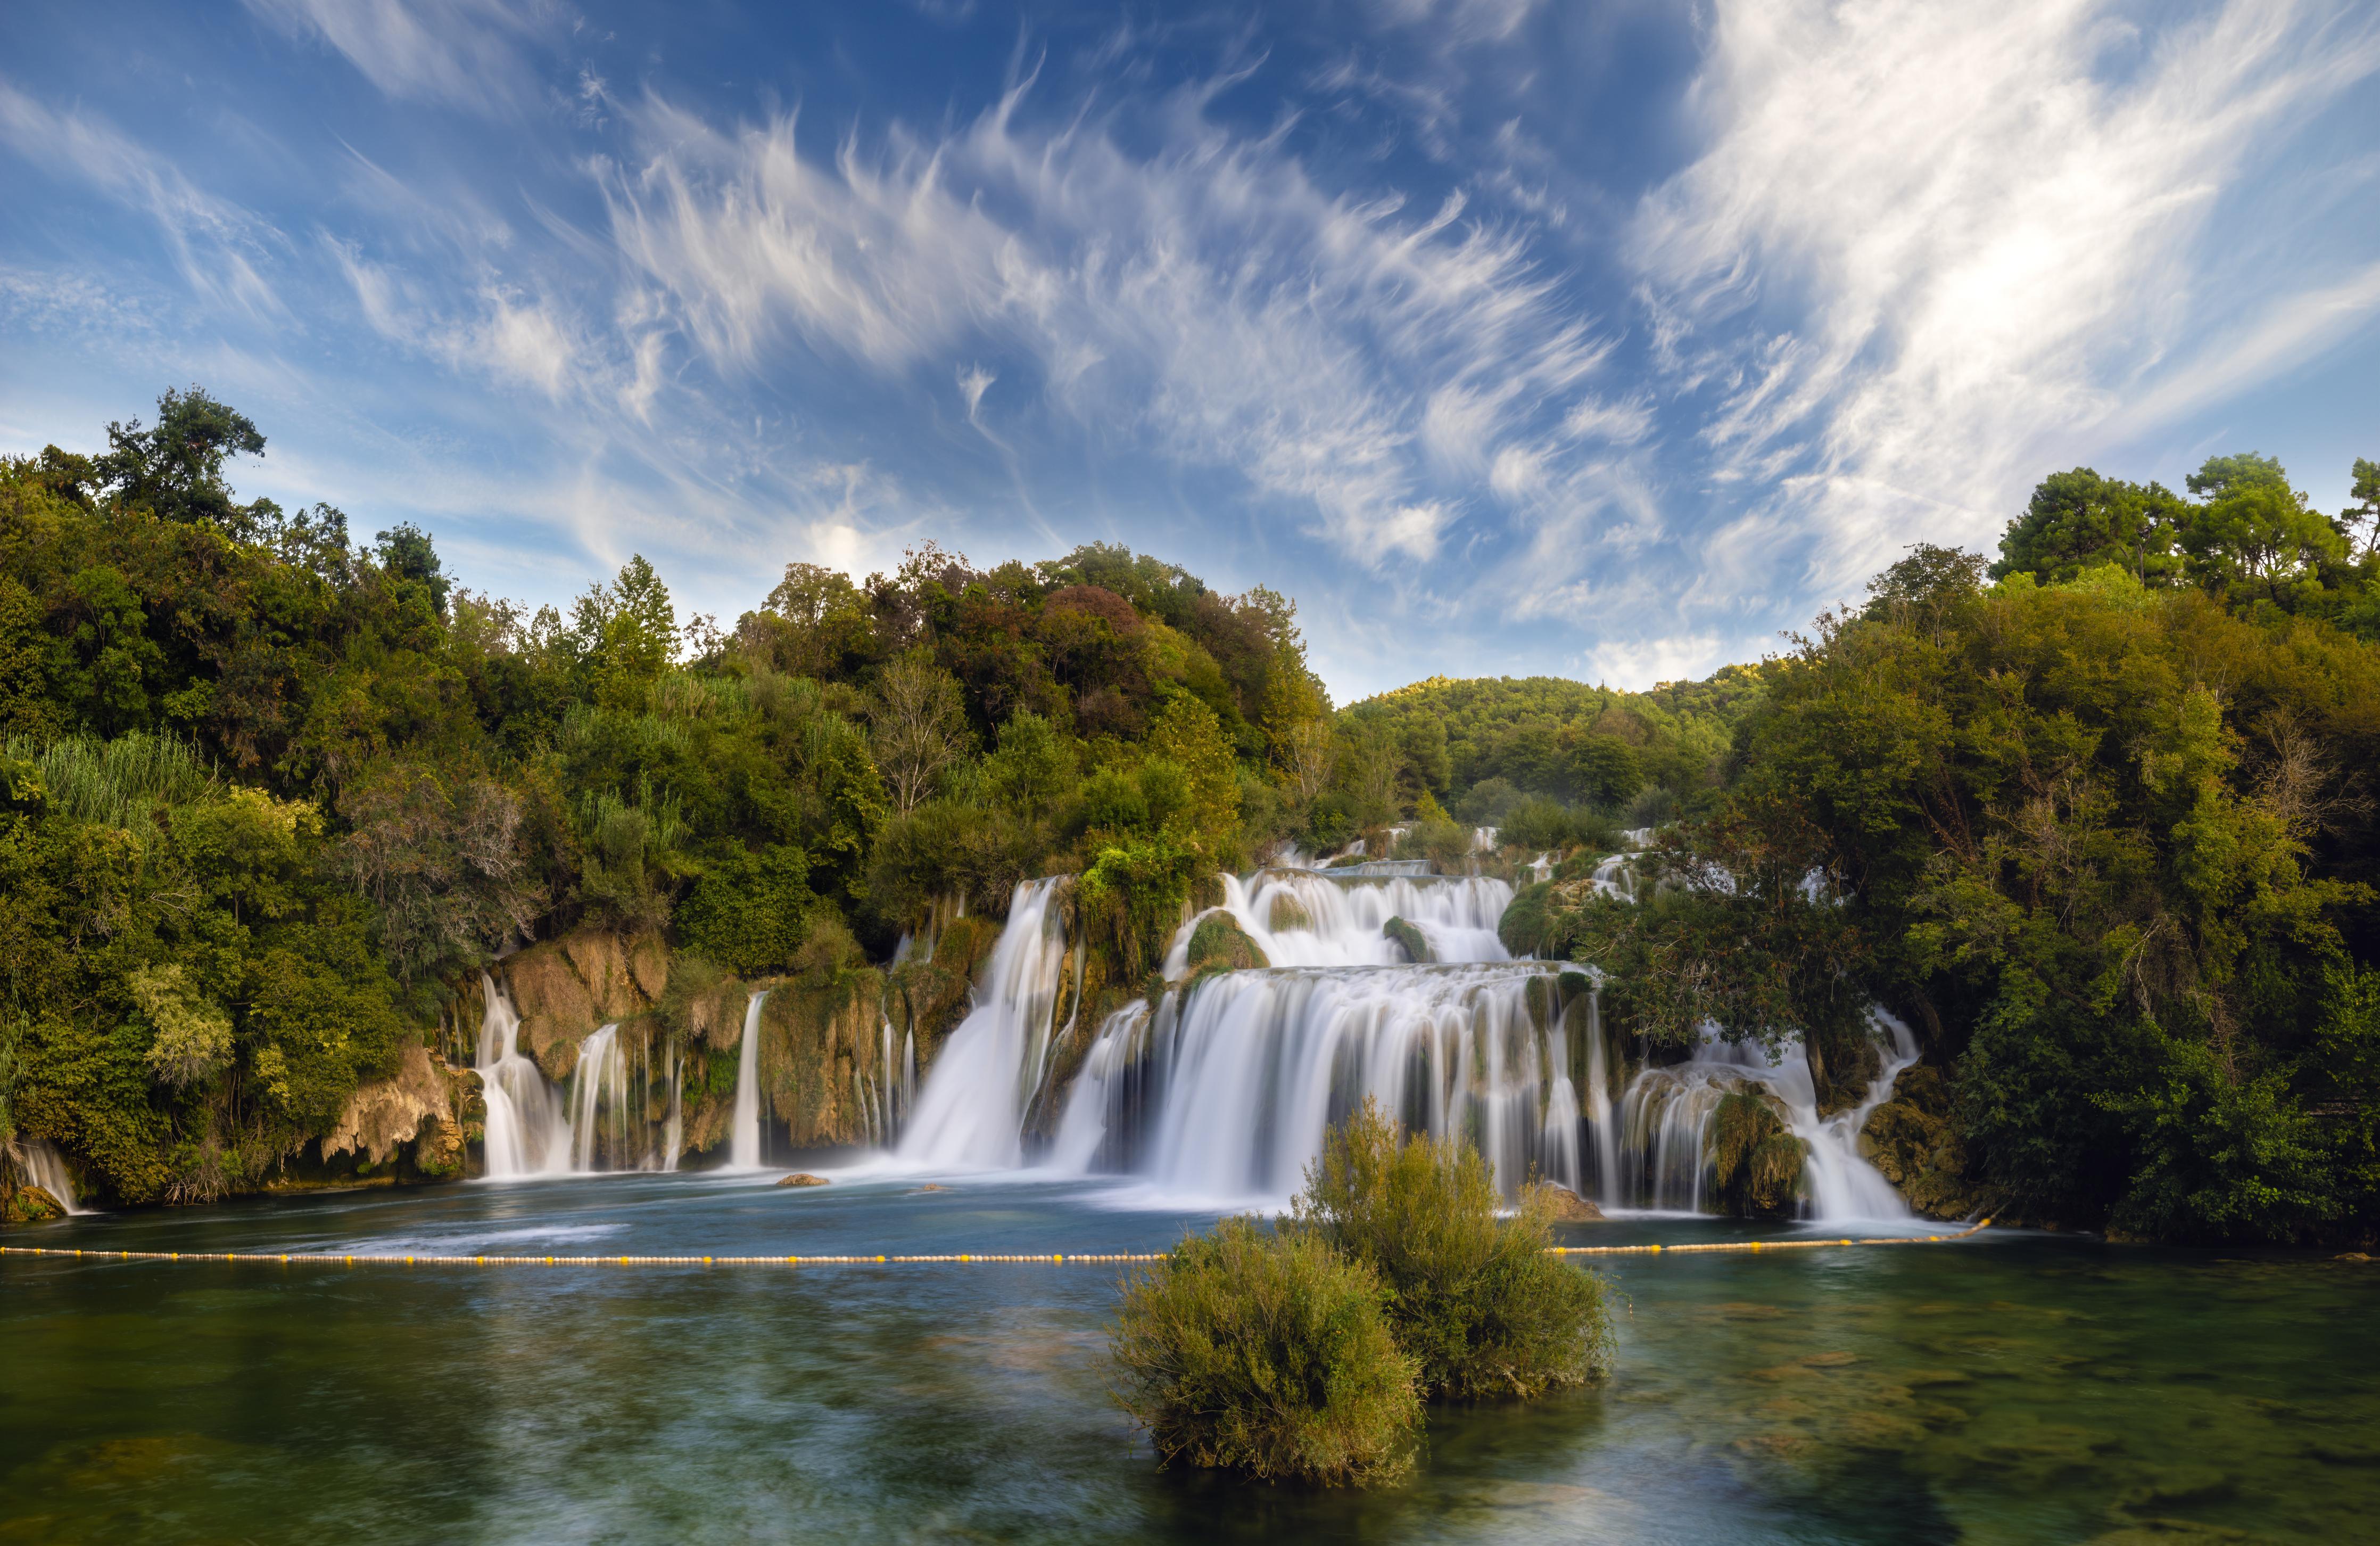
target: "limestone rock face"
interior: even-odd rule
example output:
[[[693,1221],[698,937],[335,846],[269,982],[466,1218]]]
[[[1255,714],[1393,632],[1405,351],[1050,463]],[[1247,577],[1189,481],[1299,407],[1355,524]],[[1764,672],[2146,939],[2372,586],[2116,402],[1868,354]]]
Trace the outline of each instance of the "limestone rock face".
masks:
[[[859,967],[784,980],[771,990],[760,1019],[762,1077],[771,1110],[785,1125],[792,1142],[801,1148],[857,1144],[870,1139],[870,1095],[882,1090],[887,1071],[883,979],[874,968]]]
[[[336,1126],[322,1139],[322,1154],[325,1162],[353,1152],[378,1165],[386,1163],[403,1144],[421,1139],[418,1163],[427,1175],[460,1174],[462,1140],[450,1072],[419,1044],[405,1046],[395,1076],[360,1085],[350,1097]]]
[[[667,987],[671,961],[666,945],[657,933],[625,937],[608,930],[588,927],[519,952],[495,967],[521,1017],[520,1044],[549,1080],[562,1080],[576,1067],[579,1042],[601,1025],[628,1019],[650,1011]]]

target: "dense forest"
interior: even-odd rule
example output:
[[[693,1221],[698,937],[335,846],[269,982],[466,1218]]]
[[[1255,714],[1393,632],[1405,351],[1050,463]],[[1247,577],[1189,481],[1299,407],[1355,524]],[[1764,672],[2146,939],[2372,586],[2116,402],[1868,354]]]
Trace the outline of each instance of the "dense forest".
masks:
[[[421,531],[400,525],[357,542],[342,512],[239,499],[230,479],[266,441],[238,411],[193,388],[107,432],[105,453],[0,457],[0,1137],[50,1140],[112,1201],[200,1200],[272,1184],[330,1132],[358,1090],[453,1028],[483,966],[520,946],[592,931],[660,939],[706,981],[890,962],[903,939],[956,910],[998,917],[1020,879],[1075,874],[1075,919],[1124,984],[1147,975],[1202,879],[1292,847],[1466,858],[1485,825],[1514,854],[1572,856],[1507,915],[1515,947],[1597,964],[1615,1020],[1649,1047],[1682,1047],[1707,1020],[1770,1041],[1803,1031],[1823,1065],[1856,1070],[1879,1002],[1919,1028],[1931,1067],[1906,1080],[1912,1194],[2168,1238],[2360,1237],[2380,1219],[2380,1003],[2373,766],[2380,749],[2380,469],[2358,463],[2355,510],[2315,513],[2268,458],[2216,457],[2178,495],[2077,470],[2046,480],[2006,536],[2000,563],[1921,547],[1780,658],[1636,695],[1549,678],[1425,682],[1337,711],[1306,663],[1292,602],[1263,589],[1227,597],[1172,565],[1107,545],[983,570],[929,542],[865,580],[801,563],[731,628],[680,613],[643,558],[563,609],[529,609],[465,589]],[[1650,828],[1641,906],[1603,898],[1584,876],[1626,828]]]
[[[2194,502],[2081,469],[2047,479],[2007,532],[1999,563],[1923,545],[1874,581],[1866,605],[1832,614],[1762,672],[1762,691],[1734,725],[1724,781],[1639,862],[1658,882],[1641,907],[1556,883],[1524,894],[1506,920],[1512,943],[1599,963],[1613,976],[1606,997],[1633,1034],[1681,1045],[1710,1019],[1742,1036],[1808,1032],[1822,1067],[1854,1068],[1864,1055],[1866,1006],[1880,1001],[1916,1026],[1933,1067],[1903,1079],[1907,1187],[2027,1219],[2174,1239],[2369,1240],[2380,1223],[2380,823],[2372,771],[2380,761],[2380,467],[2356,463],[2355,506],[2332,518],[2312,509],[2269,457],[2216,456],[2188,481]]]

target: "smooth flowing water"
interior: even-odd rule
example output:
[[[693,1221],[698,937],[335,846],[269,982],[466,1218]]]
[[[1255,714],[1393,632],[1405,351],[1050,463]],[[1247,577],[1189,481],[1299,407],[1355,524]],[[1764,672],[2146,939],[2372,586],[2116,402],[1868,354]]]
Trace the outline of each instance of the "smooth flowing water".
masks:
[[[1619,1364],[1607,1385],[1531,1406],[1435,1409],[1427,1455],[1411,1481],[1375,1494],[1320,1493],[1164,1471],[1105,1396],[1100,1356],[1119,1268],[1038,1264],[795,1268],[421,1267],[0,1261],[0,1540],[1092,1540],[2137,1542],[2369,1540],[2380,1497],[2380,1266],[2302,1256],[2193,1254],[1998,1231],[1958,1245],[1608,1259],[1621,1309]],[[984,1181],[929,1193],[894,1180],[778,1190],[759,1177],[634,1175],[598,1180],[359,1192],[58,1222],[12,1232],[7,1244],[112,1248],[632,1254],[1156,1248],[1210,1216],[1131,1211],[1096,1185]],[[1638,1218],[1571,1231],[1573,1240],[1707,1239],[1797,1232],[1718,1222]]]

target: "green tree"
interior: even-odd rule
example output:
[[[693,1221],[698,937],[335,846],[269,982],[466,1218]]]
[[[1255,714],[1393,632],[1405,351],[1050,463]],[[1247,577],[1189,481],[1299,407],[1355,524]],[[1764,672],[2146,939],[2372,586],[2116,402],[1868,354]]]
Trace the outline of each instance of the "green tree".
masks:
[[[2177,533],[2187,511],[2185,503],[2159,483],[2139,484],[2103,477],[2091,469],[2080,468],[2046,478],[2034,490],[2023,515],[2010,523],[2000,542],[2001,558],[1990,569],[1993,579],[2028,571],[2045,583],[2064,581],[2094,565],[2113,564],[2127,569],[2145,584],[2169,578],[2177,566],[2173,551]]]

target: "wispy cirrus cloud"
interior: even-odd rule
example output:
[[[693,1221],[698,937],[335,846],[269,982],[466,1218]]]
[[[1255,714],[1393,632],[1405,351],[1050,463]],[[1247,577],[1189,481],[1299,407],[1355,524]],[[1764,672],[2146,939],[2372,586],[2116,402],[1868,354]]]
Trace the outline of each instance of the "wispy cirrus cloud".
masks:
[[[380,91],[391,98],[434,103],[475,112],[500,112],[536,93],[537,84],[528,54],[537,39],[559,27],[564,18],[559,5],[509,0],[244,0],[249,9],[290,35],[317,40],[340,55]]]
[[[1049,129],[1022,124],[1023,88],[970,124],[934,139],[896,128],[873,152],[847,136],[828,159],[804,153],[792,116],[730,129],[655,96],[634,111],[642,157],[606,175],[613,236],[636,276],[665,297],[688,343],[721,372],[744,372],[785,340],[890,376],[990,347],[1030,360],[1046,402],[1078,421],[1133,432],[1181,464],[1232,469],[1261,494],[1303,503],[1320,534],[1360,563],[1432,556],[1504,445],[1573,410],[1609,343],[1541,269],[1523,232],[1466,217],[1461,193],[1421,213],[1392,194],[1366,200],[1329,192],[1273,138],[1233,133],[1203,114],[1204,86],[1163,103],[1161,150],[1130,153],[1108,124],[1073,119]]]
[[[0,139],[27,162],[96,189],[106,197],[148,217],[167,246],[175,266],[191,291],[259,320],[287,322],[287,310],[260,270],[269,250],[280,245],[279,234],[269,222],[227,200],[207,193],[192,183],[167,157],[139,145],[97,114],[75,108],[55,110],[0,79]]]
[[[2159,383],[2210,363],[2183,347],[2237,303],[2211,224],[2289,128],[2380,68],[2380,30],[2371,13],[2307,4],[2230,3],[2148,33],[2121,6],[2070,0],[1978,7],[1900,4],[1843,7],[1811,3],[1721,5],[1694,99],[1711,127],[1706,152],[1643,203],[1629,237],[1674,380],[1706,406],[1698,430],[1717,482],[1751,491],[1768,517],[1763,544],[1820,585],[1838,586],[1876,566],[1908,532],[1986,543],[2048,456],[2069,453],[2127,400],[2180,406]],[[2332,296],[2331,323],[2373,304],[2370,286],[2280,262],[2258,284]],[[2322,335],[2285,326],[2267,337],[2311,348]]]

